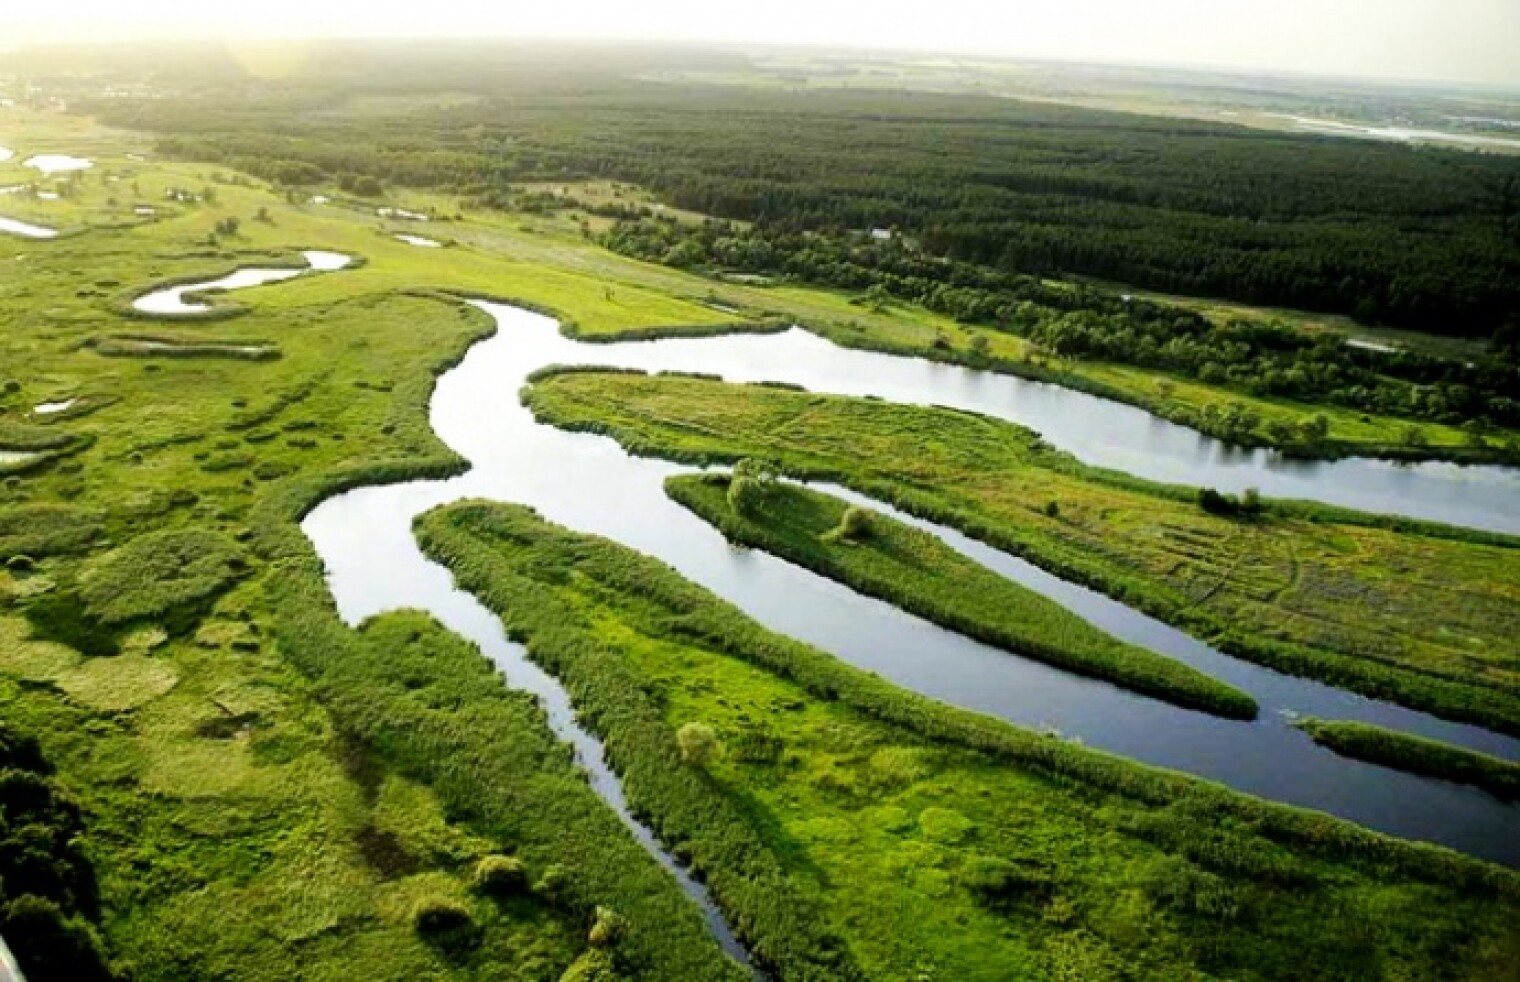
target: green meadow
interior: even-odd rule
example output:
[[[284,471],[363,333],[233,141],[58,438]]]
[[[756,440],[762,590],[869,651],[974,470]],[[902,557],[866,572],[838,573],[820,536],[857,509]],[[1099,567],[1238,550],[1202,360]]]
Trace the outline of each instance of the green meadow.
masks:
[[[0,195],[0,215],[59,229],[57,239],[0,238],[0,785],[29,789],[30,812],[0,796],[0,931],[37,978],[440,979],[685,982],[742,978],[678,887],[598,798],[535,704],[474,649],[416,611],[345,626],[299,519],[344,488],[459,473],[466,465],[430,432],[426,409],[435,379],[494,328],[464,297],[492,297],[550,313],[585,340],[802,325],[840,343],[1059,376],[1161,410],[1157,375],[1102,364],[1053,362],[1014,339],[896,303],[875,310],[840,292],[709,278],[617,256],[595,245],[592,213],[476,208],[461,194],[391,187],[380,197],[272,185],[229,166],[164,158],[154,137],[53,110],[0,106],[0,182],[48,191]],[[419,535],[563,679],[661,841],[701,874],[758,960],[782,979],[1229,978],[1503,978],[1520,959],[1514,875],[1441,849],[1401,842],[929,703],[765,630],[644,556],[547,525],[518,508],[469,504],[431,515]],[[593,374],[548,377],[530,390],[534,410],[551,423],[612,433],[634,450],[698,461],[769,460],[793,475],[827,476],[953,524],[1269,663],[1515,732],[1520,585],[1510,539],[1272,508],[1250,522],[1207,515],[1179,491],[1086,470],[1014,426],[955,413],[688,380]],[[1003,585],[1006,611],[972,602],[953,557],[885,523],[874,544],[814,546],[838,506],[812,500],[750,534],[794,532],[846,582],[938,609],[953,626],[1079,671],[1244,716],[1240,693],[1125,649]],[[352,266],[208,298],[210,315],[147,319],[130,302],[156,286],[211,280],[246,266],[304,267],[303,250],[344,252]],[[1330,411],[1332,440],[1363,447],[1392,441],[1404,422]],[[638,189],[599,180],[565,185],[589,205],[653,198]],[[34,152],[88,156],[91,169],[47,179],[20,164]],[[1178,380],[1167,398],[1188,409],[1247,396]],[[709,727],[717,748],[698,764],[681,753],[685,725]],[[1297,418],[1319,407],[1260,402],[1264,417]],[[1429,425],[1432,449],[1461,445],[1462,430]],[[426,213],[428,222],[381,216],[381,207]],[[401,243],[398,232],[439,240],[436,250]]]
[[[542,376],[524,397],[539,419],[552,425],[607,434],[633,452],[697,463],[731,463],[755,457],[795,477],[831,480],[960,529],[1202,635],[1242,656],[1447,715],[1517,732],[1514,671],[1520,577],[1513,538],[1402,522],[1403,532],[1354,513],[1270,503],[1262,515],[1229,518],[1200,509],[1193,492],[1086,467],[1015,424],[954,410],[900,405],[701,379],[578,371]]]
[[[424,548],[499,615],[534,657],[564,679],[582,712],[603,736],[638,808],[701,874],[781,977],[995,980],[1016,977],[1091,979],[1220,977],[1306,977],[1481,977],[1509,958],[1514,878],[1437,850],[1377,837],[1322,815],[1273,805],[932,702],[765,629],[660,563],[609,541],[555,527],[520,506],[465,501],[428,514],[417,526]],[[691,725],[711,729],[715,747],[698,760],[682,748],[681,736]]]

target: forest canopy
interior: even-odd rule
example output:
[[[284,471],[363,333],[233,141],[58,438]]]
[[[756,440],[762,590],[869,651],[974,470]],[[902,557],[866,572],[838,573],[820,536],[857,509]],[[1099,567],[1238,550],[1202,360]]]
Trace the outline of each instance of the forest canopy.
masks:
[[[465,49],[446,62],[421,52],[345,48],[306,78],[228,83],[221,72],[177,98],[114,98],[97,106],[112,121],[159,131],[172,154],[219,161],[289,185],[368,176],[390,184],[457,190],[487,201],[521,181],[608,177],[647,186],[673,206],[792,233],[896,228],[932,255],[1030,275],[1083,275],[1152,289],[1353,315],[1360,320],[1456,336],[1485,337],[1520,321],[1520,158],[1254,130],[1235,126],[973,96],[875,91],[789,91],[643,81],[654,55],[553,71],[518,50]],[[453,94],[444,104],[415,98],[425,92]]]

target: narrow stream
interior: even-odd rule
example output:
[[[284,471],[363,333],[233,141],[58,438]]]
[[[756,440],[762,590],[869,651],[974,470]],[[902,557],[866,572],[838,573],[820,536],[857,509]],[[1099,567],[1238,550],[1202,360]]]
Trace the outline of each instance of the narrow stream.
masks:
[[[1317,746],[1283,720],[1282,711],[1367,720],[1520,759],[1520,742],[1240,662],[1154,620],[947,530],[919,522],[974,558],[1070,607],[1112,633],[1172,655],[1253,693],[1264,707],[1258,722],[1239,723],[1177,708],[981,645],[768,555],[730,548],[719,533],[663,495],[664,477],[687,470],[668,462],[630,457],[610,439],[539,426],[519,403],[517,391],[529,372],[546,364],[575,362],[719,372],[726,376],[802,381],[785,355],[788,344],[827,345],[839,375],[824,375],[815,360],[806,375],[819,391],[860,388],[887,357],[838,349],[798,331],[775,337],[740,336],[589,346],[564,339],[551,319],[506,306],[481,303],[501,327],[440,380],[430,408],[434,432],[475,466],[455,479],[357,489],[327,500],[302,523],[324,560],[339,611],[350,624],[399,607],[425,609],[475,641],[506,668],[509,683],[546,694],[557,730],[580,747],[601,789],[617,787],[590,738],[577,729],[562,690],[501,637],[500,623],[453,587],[447,572],[425,559],[410,535],[412,517],[447,502],[474,497],[529,504],[551,521],[611,538],[661,559],[766,624],[927,695],[1029,726],[1053,726],[1068,736],[1135,758],[1201,775],[1268,798],[1318,808],[1392,834],[1433,841],[1512,866],[1520,866],[1520,811],[1479,791],[1344,759]],[[940,401],[943,366],[911,362],[926,374],[907,402]]]
[[[187,296],[213,291],[229,291],[254,287],[291,279],[309,273],[341,270],[352,261],[351,257],[340,253],[313,250],[302,253],[308,264],[307,268],[281,268],[245,267],[219,279],[182,284],[152,291],[135,299],[132,304],[133,308],[142,313],[168,317],[205,313],[215,308],[208,303],[186,300]]]
[[[54,229],[0,216],[0,231],[26,238],[37,239],[49,239],[56,238],[60,233]]]

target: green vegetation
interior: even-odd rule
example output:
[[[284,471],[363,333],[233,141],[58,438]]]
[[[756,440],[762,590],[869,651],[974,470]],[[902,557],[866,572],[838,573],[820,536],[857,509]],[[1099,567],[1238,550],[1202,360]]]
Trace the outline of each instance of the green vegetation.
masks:
[[[505,258],[499,249],[458,246],[445,261],[380,235],[376,216],[295,202],[247,178],[197,165],[129,160],[144,139],[51,113],[0,108],[6,146],[72,151],[97,159],[66,199],[29,202],[39,220],[78,231],[45,244],[1,236],[0,337],[0,446],[38,455],[0,490],[0,712],[19,736],[37,741],[85,820],[80,842],[98,879],[98,937],[110,968],[135,979],[485,978],[553,982],[569,971],[603,979],[740,978],[678,888],[586,784],[530,699],[512,694],[478,653],[422,617],[397,615],[354,632],[337,619],[317,558],[294,522],[322,496],[356,484],[456,473],[463,464],[432,436],[425,412],[434,377],[492,328],[485,316],[427,288],[505,291],[534,306],[563,311],[590,332],[712,323],[712,310],[619,276]],[[161,333],[125,320],[120,301],[159,281],[202,279],[306,248],[329,248],[369,260],[348,270],[240,292],[235,311]],[[144,333],[174,338],[192,348],[278,343],[279,359],[189,358],[149,347],[133,358],[104,358],[97,339]],[[476,890],[477,865],[490,855],[521,863],[529,886],[506,894]],[[412,918],[425,900],[464,905],[468,929],[420,935]],[[15,923],[84,937],[75,910],[55,898],[57,917],[24,904]],[[616,947],[586,952],[597,906],[616,908],[629,924]],[[35,405],[77,392],[82,402],[57,415],[35,416]],[[159,205],[172,188],[215,189],[201,200]],[[131,207],[148,201],[160,210],[151,221],[131,221]],[[236,237],[206,238],[229,217],[241,217]],[[474,225],[482,235],[507,235],[513,224]],[[23,935],[0,923],[0,932],[19,952]]]
[[[730,540],[767,551],[968,636],[1076,672],[1098,678],[1177,704],[1234,718],[1253,719],[1258,708],[1249,695],[1171,659],[1114,639],[1048,599],[992,572],[925,533],[883,516],[856,508],[823,493],[783,483],[771,483],[748,510],[735,510],[725,500],[725,490],[743,477],[706,475],[671,478],[666,483],[667,494],[718,528]]]
[[[77,507],[53,503],[35,503],[13,506],[0,512],[0,560],[9,560],[17,556],[41,557],[79,552],[88,547],[101,533],[100,515]]]
[[[1485,754],[1363,723],[1305,718],[1294,722],[1315,741],[1345,756],[1418,774],[1475,786],[1507,800],[1520,799],[1520,765]]]
[[[84,810],[53,775],[53,769],[34,740],[17,734],[8,722],[0,722],[0,936],[7,938],[23,972],[36,979],[66,978],[89,982],[112,978],[94,921],[99,917],[99,889],[88,856]]]
[[[1083,465],[1017,425],[968,413],[677,377],[581,371],[540,377],[524,397],[541,422],[611,435],[632,452],[704,464],[760,459],[797,478],[834,481],[913,513],[948,524],[1198,634],[1246,658],[1456,718],[1520,733],[1520,683],[1512,671],[1520,614],[1520,571],[1514,539],[1320,508],[1273,503],[1251,520],[1205,512],[1187,489],[1157,485]]]
[[[473,174],[469,147],[441,150],[420,127],[413,148],[452,178],[418,187],[407,154],[378,169],[362,141],[332,140],[321,163],[265,170],[270,121],[310,122],[296,103],[237,123],[255,135],[220,163],[142,157],[153,138],[46,107],[100,90],[100,76],[84,84],[39,77],[36,99],[0,108],[0,142],[19,151],[0,180],[56,188],[60,197],[6,196],[4,213],[65,231],[47,242],[0,235],[0,695],[5,740],[34,741],[50,772],[0,760],[0,844],[0,928],[14,948],[36,938],[70,978],[91,978],[97,964],[130,979],[453,978],[530,982],[741,978],[676,885],[587,786],[532,699],[511,691],[478,652],[418,613],[387,614],[355,630],[341,621],[299,519],[324,496],[361,485],[458,474],[466,465],[431,434],[426,411],[433,380],[492,326],[459,297],[493,297],[550,313],[586,341],[806,325],[840,342],[1036,374],[1190,412],[1240,401],[1269,422],[1328,416],[1326,447],[1396,443],[1407,421],[1180,379],[1162,395],[1154,372],[1101,362],[1064,363],[1017,334],[961,324],[918,305],[738,275],[710,278],[616,255],[594,244],[630,206],[655,208],[649,191],[610,181],[505,183]],[[607,546],[550,535],[522,520],[551,556],[514,579],[482,560],[491,580],[544,605],[506,605],[537,656],[563,674],[660,837],[704,876],[760,959],[784,978],[1241,975],[1497,977],[1516,960],[1514,877],[1441,850],[1401,843],[931,704],[758,629],[658,568]],[[1030,444],[1031,470],[990,471],[989,514],[1036,515],[1058,560],[1087,557],[1094,577],[1148,542],[1116,589],[1142,599],[1159,579],[1219,624],[1280,604],[1297,618],[1282,630],[1434,671],[1430,686],[1475,674],[1496,690],[1506,673],[1514,598],[1507,540],[1284,510],[1273,502],[1253,521],[1204,515],[1187,494],[1084,473]],[[124,305],[153,284],[196,281],[319,247],[361,258],[351,269],[240,292],[209,316],[161,330]],[[363,114],[369,136],[405,132],[394,113],[482,108],[489,98],[354,94],[300,84],[285,94],[337,122]],[[154,61],[161,103],[220,113],[218,85],[178,100],[183,64]],[[33,151],[88,155],[94,169],[44,180],[18,163]],[[971,438],[957,422],[926,444],[937,467],[951,450],[999,453],[1002,437]],[[1275,597],[1268,554],[1289,531],[1306,564]],[[445,249],[418,250],[392,237],[417,225],[376,208],[424,213]],[[1470,437],[1445,423],[1419,424],[1430,453],[1450,453]],[[871,549],[879,523],[839,516],[834,539]],[[1328,616],[1353,599],[1382,633]],[[76,878],[67,895],[42,882],[25,877],[50,870]],[[667,413],[731,412],[726,395]],[[538,168],[495,143],[484,159]],[[1487,713],[1470,678],[1460,692]],[[56,415],[36,406],[78,398]]]
[[[1516,321],[1515,160],[1448,150],[1403,147],[944,93],[739,91],[727,86],[652,84],[644,74],[717,59],[730,71],[746,59],[691,51],[570,52],[575,68],[555,62],[556,48],[514,49],[506,63],[476,51],[358,46],[324,52],[321,77],[259,79],[218,51],[203,51],[177,83],[195,88],[195,100],[114,98],[93,104],[115,121],[160,131],[163,152],[240,169],[272,182],[294,203],[322,189],[327,211],[373,219],[375,199],[429,217],[452,244],[489,247],[556,268],[602,269],[703,303],[708,314],[680,324],[708,325],[715,311],[788,318],[841,343],[964,363],[1080,387],[1243,444],[1281,446],[1298,455],[1513,460],[1520,437],[1513,390]],[[1408,327],[1396,355],[1344,347],[1341,332],[1303,331],[1299,314],[1183,297],[1152,302],[1144,288],[1355,314],[1364,325],[1387,322]],[[273,209],[228,237],[208,221],[205,236],[249,246],[285,217]],[[588,238],[671,267],[611,265],[585,243]],[[165,82],[160,63],[111,58],[110,70]],[[83,106],[97,94],[50,71],[46,83]],[[600,333],[569,304],[554,304],[574,333],[592,340]],[[55,220],[90,195],[86,180],[68,202],[24,217]],[[225,207],[225,187],[216,187],[174,208]],[[418,266],[461,265],[442,255],[416,257]],[[1427,339],[1458,335],[1476,340],[1459,349]],[[512,297],[542,296],[543,289],[489,288]],[[204,71],[217,81],[205,90],[191,81]]]
[[[530,655],[565,680],[580,713],[603,737],[635,805],[700,874],[779,977],[1003,979],[1014,976],[1097,979],[1209,976],[1302,977],[1307,964],[1318,978],[1423,977],[1482,978],[1512,957],[1514,908],[1520,901],[1514,876],[1441,850],[1381,837],[1320,814],[1271,805],[1179,774],[1153,769],[924,699],[763,628],[658,562],[603,539],[566,531],[517,506],[468,501],[434,511],[418,522],[418,539],[527,644]],[[710,729],[723,749],[694,768],[682,754],[695,728]]]
[[[879,312],[890,301],[902,301],[1023,339],[1032,355],[1133,365],[1266,398],[1290,398],[1445,424],[1480,421],[1472,445],[1481,450],[1499,427],[1520,428],[1520,402],[1513,398],[1515,363],[1520,351],[1507,340],[1492,355],[1458,359],[1395,348],[1388,351],[1348,347],[1337,333],[1310,334],[1289,323],[1238,316],[1218,320],[1175,303],[1163,303],[1081,283],[1063,283],[931,257],[895,236],[882,241],[867,237],[824,239],[812,234],[784,234],[711,222],[699,226],[668,217],[621,222],[603,237],[610,249],[683,268],[742,269],[865,293],[856,302]],[[1262,415],[1241,402],[1184,414],[1173,408],[1172,417],[1237,444],[1269,443],[1310,454],[1323,451],[1330,432],[1330,418],[1316,413],[1291,422],[1277,418],[1264,427]],[[990,339],[980,334],[964,356],[973,365],[992,365]],[[1013,365],[1010,370],[1031,375],[1032,366]],[[949,339],[936,339],[939,349],[950,349]]]
[[[323,88],[295,97],[290,76],[263,83],[229,59],[216,66],[220,95],[191,102],[114,98],[96,103],[114,121],[169,134],[161,146],[176,155],[213,160],[287,184],[354,183],[361,174],[379,184],[472,190],[480,202],[523,205],[519,183],[609,177],[651,188],[678,208],[733,219],[762,221],[783,230],[897,229],[921,242],[926,253],[1027,274],[1083,274],[1168,291],[1335,312],[1439,333],[1487,336],[1516,312],[1515,202],[1505,191],[1520,165],[1506,157],[1252,131],[1231,126],[1000,99],[882,91],[767,91],[635,81],[625,53],[600,52],[571,68],[545,63],[553,51],[465,55],[436,46],[342,46],[321,55]],[[441,113],[435,105],[400,102],[379,126],[374,101],[351,104],[352,92],[376,87],[406,95],[465,90],[480,97]],[[641,204],[603,204],[603,213],[638,215]],[[670,52],[640,52],[634,61],[671,59]],[[685,52],[677,60],[708,62],[711,54]]]
[[[90,614],[104,624],[114,625],[145,617],[162,616],[178,606],[203,600],[225,589],[247,565],[231,538],[204,529],[164,530],[139,536],[91,565],[81,576],[80,594]]]

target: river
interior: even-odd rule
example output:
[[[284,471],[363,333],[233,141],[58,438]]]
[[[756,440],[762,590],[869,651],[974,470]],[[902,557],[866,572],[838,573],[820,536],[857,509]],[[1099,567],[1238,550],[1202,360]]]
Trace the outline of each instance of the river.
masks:
[[[659,558],[772,627],[930,696],[1032,727],[1049,726],[1096,747],[1203,776],[1272,799],[1324,810],[1392,834],[1433,841],[1512,866],[1520,866],[1520,809],[1475,790],[1340,758],[1286,724],[1285,712],[1366,720],[1518,759],[1520,742],[1241,662],[1157,621],[947,530],[934,528],[952,546],[1066,605],[1110,632],[1185,661],[1251,693],[1263,706],[1257,722],[1228,721],[1145,698],[971,641],[761,552],[734,550],[718,533],[663,495],[664,477],[690,469],[666,462],[630,457],[610,439],[538,426],[516,395],[529,371],[557,362],[716,372],[728,377],[801,382],[820,391],[872,392],[899,401],[1025,406],[1030,383],[913,360],[838,348],[803,332],[589,346],[567,340],[549,318],[501,305],[480,304],[501,326],[440,380],[431,405],[431,423],[440,438],[474,465],[460,478],[357,489],[326,500],[302,522],[325,563],[339,611],[350,624],[393,608],[422,608],[478,644],[505,669],[509,683],[544,695],[557,730],[580,747],[599,784],[617,780],[603,773],[596,744],[577,729],[561,689],[503,637],[500,623],[421,554],[411,534],[412,517],[447,502],[474,497],[530,504],[550,521],[609,537]],[[1046,412],[1057,411],[1046,385],[1032,402]],[[1093,420],[1064,432],[1110,432]],[[1204,461],[1234,459],[1205,449]],[[1126,417],[1132,410],[1095,399]]]

